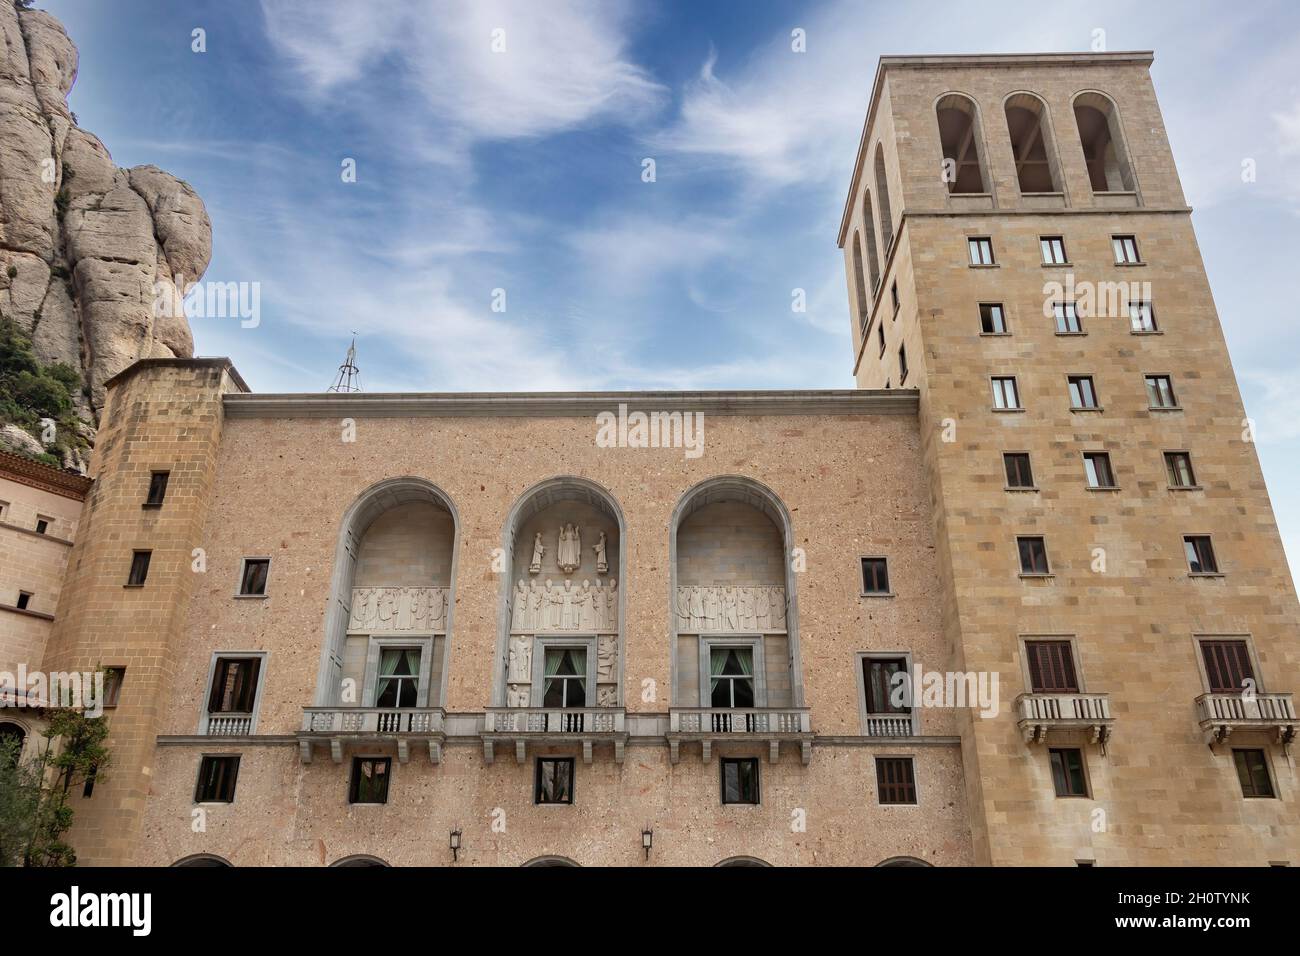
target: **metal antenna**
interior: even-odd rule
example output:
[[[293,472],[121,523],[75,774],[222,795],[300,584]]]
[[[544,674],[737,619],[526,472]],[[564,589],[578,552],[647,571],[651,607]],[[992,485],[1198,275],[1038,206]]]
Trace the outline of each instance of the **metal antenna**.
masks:
[[[330,392],[338,392],[343,393],[360,392],[362,388],[360,383],[359,370],[355,363],[356,354],[354,330],[352,341],[348,349],[344,363],[340,365],[333,384],[326,390]]]

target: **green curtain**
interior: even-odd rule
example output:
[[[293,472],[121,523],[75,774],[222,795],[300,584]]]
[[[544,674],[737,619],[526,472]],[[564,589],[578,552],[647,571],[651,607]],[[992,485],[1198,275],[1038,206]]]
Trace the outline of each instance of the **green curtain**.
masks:
[[[738,650],[734,653],[741,669],[741,673],[747,676],[752,675],[752,659],[751,652],[747,650]]]
[[[715,691],[718,683],[718,677],[722,672],[724,668],[727,653],[727,649],[710,649],[710,672],[711,676],[710,689],[710,696]]]

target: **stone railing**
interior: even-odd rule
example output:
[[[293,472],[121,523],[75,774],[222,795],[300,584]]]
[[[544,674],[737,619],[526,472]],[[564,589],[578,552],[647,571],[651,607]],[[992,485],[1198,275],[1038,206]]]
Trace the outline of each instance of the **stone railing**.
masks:
[[[484,733],[586,734],[623,733],[625,724],[625,711],[621,708],[489,708],[485,714]]]
[[[1080,730],[1088,732],[1092,742],[1104,744],[1109,739],[1110,729],[1114,722],[1109,709],[1109,698],[1107,694],[1068,692],[1064,693],[1036,693],[1020,695],[1015,702],[1019,718],[1018,723],[1026,742],[1043,742],[1051,730],[1063,731]]]
[[[671,763],[677,763],[680,755],[680,743],[684,740],[701,742],[703,761],[709,761],[713,744],[731,740],[750,740],[767,742],[769,749],[769,760],[778,761],[780,744],[793,739],[800,744],[802,761],[806,764],[810,761],[812,737],[810,711],[806,708],[686,708],[670,708],[668,737]]]
[[[329,743],[334,762],[341,762],[343,744],[352,741],[368,741],[391,740],[397,744],[400,763],[407,763],[410,741],[428,742],[431,762],[440,763],[441,745],[445,738],[444,711],[440,708],[392,708],[329,706],[304,708],[303,726],[298,736],[303,762],[310,762],[313,741],[322,740]]]
[[[1208,743],[1222,743],[1234,729],[1275,731],[1278,742],[1287,745],[1291,743],[1300,725],[1290,693],[1270,694],[1213,693],[1202,695],[1195,700],[1198,721]]]
[[[868,714],[865,719],[866,723],[865,734],[870,737],[906,737],[914,735],[914,723],[912,714],[896,714]]]
[[[216,714],[207,716],[203,733],[208,736],[246,736],[252,733],[253,715]]]

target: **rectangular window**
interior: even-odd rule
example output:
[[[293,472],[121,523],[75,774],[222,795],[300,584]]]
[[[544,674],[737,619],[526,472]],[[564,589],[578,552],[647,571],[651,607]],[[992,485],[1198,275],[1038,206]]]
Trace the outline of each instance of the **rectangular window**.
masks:
[[[981,333],[989,335],[995,335],[1008,334],[1003,305],[999,303],[982,303],[979,307],[981,327]]]
[[[1152,305],[1148,300],[1129,303],[1131,330],[1135,332],[1154,332],[1158,330]]]
[[[886,343],[883,323],[877,327],[878,334],[879,352],[879,358],[884,356],[886,349]]]
[[[1178,407],[1172,386],[1171,376],[1166,375],[1146,375],[1145,382],[1150,408],[1174,408]]]
[[[269,571],[269,559],[259,558],[245,558],[243,564],[239,594],[243,596],[265,596],[266,588]]]
[[[105,707],[114,707],[118,705],[125,676],[126,667],[107,667],[104,673],[104,699],[103,703]]]
[[[753,650],[747,647],[715,647],[709,649],[710,663],[710,706],[717,708],[751,708],[755,706],[755,689],[753,669]]]
[[[865,695],[866,713],[870,715],[895,714],[911,714],[909,683],[895,680],[895,675],[909,673],[906,658],[881,658],[863,657],[862,661]],[[906,693],[895,694],[896,688],[901,686]]]
[[[900,386],[905,384],[908,374],[908,367],[905,346],[900,345],[898,353],[899,366],[900,370]]]
[[[587,706],[587,690],[586,681],[587,650],[579,647],[561,648],[551,648],[544,650],[544,675],[543,706],[562,708],[581,708]]]
[[[391,757],[353,757],[349,793],[349,804],[387,804],[391,766]]]
[[[917,804],[913,762],[911,757],[890,757],[888,758],[876,758],[876,770],[878,789],[878,802],[882,805]]]
[[[991,378],[994,407],[996,409],[1017,409],[1021,408],[1015,376],[1004,376]]]
[[[1073,661],[1071,643],[1067,641],[1051,640],[1026,641],[1025,646],[1030,673],[1032,692],[1037,693],[1076,693],[1080,690]]]
[[[1243,640],[1204,640],[1200,642],[1209,692],[1234,694],[1243,692],[1247,681],[1255,682],[1247,643]]]
[[[208,703],[208,714],[253,714],[261,663],[261,657],[236,658],[232,657],[219,657],[214,666],[211,691]]]
[[[968,239],[968,245],[971,265],[994,265],[994,260],[991,239],[987,237],[973,237]]]
[[[82,798],[88,798],[92,796],[97,776],[98,764],[92,763],[88,769],[83,786]]]
[[[5,501],[0,501],[0,521],[7,521],[9,516],[8,514],[9,510],[9,503]]]
[[[134,587],[140,587],[144,585],[147,578],[151,555],[151,551],[134,551],[128,578],[127,586]]]
[[[892,308],[895,315],[896,315],[900,307],[900,300],[898,292],[897,282],[896,281],[891,284],[891,294]]]
[[[1112,242],[1116,265],[1127,265],[1136,264],[1141,262],[1139,255],[1135,236],[1129,235],[1112,236]]]
[[[574,773],[575,763],[573,758],[538,758],[536,762],[534,799],[536,804],[572,804],[574,795]]]
[[[1068,381],[1071,404],[1071,409],[1095,409],[1099,407],[1094,383],[1091,376],[1069,376]]]
[[[1081,322],[1077,314],[1076,304],[1072,302],[1054,304],[1055,325],[1057,334],[1077,334],[1082,332]]]
[[[151,475],[145,506],[152,507],[161,506],[165,498],[169,477],[169,471],[153,471]]]
[[[1273,798],[1275,795],[1268,768],[1265,752],[1261,749],[1233,749],[1233,755],[1244,798]]]
[[[1109,454],[1101,452],[1090,452],[1083,455],[1087,485],[1089,488],[1100,489],[1107,489],[1116,487]]]
[[[1032,575],[1045,575],[1050,573],[1044,538],[1040,536],[1022,536],[1017,538],[1021,570],[1021,574]]]
[[[755,758],[722,758],[721,763],[721,787],[723,804],[758,805],[760,801],[759,761]]]
[[[1218,568],[1210,536],[1193,535],[1184,537],[1186,555],[1191,573],[1196,574],[1218,574]]]
[[[882,557],[863,557],[862,564],[863,594],[890,594],[890,587],[887,566],[887,559]]]
[[[1195,487],[1196,481],[1190,458],[1190,454],[1185,452],[1168,452],[1164,454],[1168,479],[1170,487],[1182,488]]]
[[[1034,488],[1034,482],[1029,453],[1004,453],[1004,466],[1008,488]]]
[[[35,532],[38,534],[45,534],[50,526],[52,519],[38,515],[35,526]]]
[[[383,648],[380,653],[375,700],[375,706],[395,708],[416,707],[418,698],[421,652],[419,648]]]
[[[240,759],[239,755],[204,755],[201,760],[195,795],[195,803],[231,803],[234,799]]]
[[[19,590],[16,606],[18,609],[23,610],[29,609],[30,604],[33,594],[29,592]]]
[[[1059,265],[1068,263],[1065,252],[1063,238],[1058,236],[1040,237],[1040,245],[1042,253],[1042,260],[1044,265]]]
[[[1056,796],[1061,797],[1086,797],[1088,793],[1082,751],[1076,748],[1053,748],[1049,750],[1051,768]]]

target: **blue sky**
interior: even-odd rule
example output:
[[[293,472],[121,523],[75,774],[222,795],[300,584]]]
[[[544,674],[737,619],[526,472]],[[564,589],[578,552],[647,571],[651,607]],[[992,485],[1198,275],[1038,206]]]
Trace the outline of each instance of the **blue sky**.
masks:
[[[215,235],[208,280],[261,283],[261,324],[251,329],[230,318],[193,320],[197,353],[230,356],[256,391],[319,391],[328,385],[354,330],[366,390],[851,387],[849,307],[835,231],[879,54],[1085,50],[1100,27],[1108,49],[1155,49],[1154,78],[1223,324],[1293,568],[1300,562],[1300,463],[1300,325],[1291,316],[1300,206],[1300,8],[1291,2],[1237,4],[1020,3],[708,2],[645,4],[613,2],[444,3],[275,0],[44,0],[38,4],[61,18],[82,55],[71,107],[123,167],[152,162],[191,182],[207,204]],[[806,30],[807,53],[790,52],[790,30]],[[807,290],[808,312],[791,312],[793,288]],[[191,52],[193,29],[206,31],[206,53]],[[644,158],[655,159],[656,182],[641,181]],[[1245,158],[1256,161],[1256,182],[1240,180]],[[490,50],[494,29],[504,30],[505,53]],[[342,180],[345,159],[356,160],[356,183]],[[491,310],[495,289],[505,289],[505,313]]]

